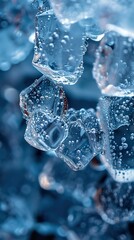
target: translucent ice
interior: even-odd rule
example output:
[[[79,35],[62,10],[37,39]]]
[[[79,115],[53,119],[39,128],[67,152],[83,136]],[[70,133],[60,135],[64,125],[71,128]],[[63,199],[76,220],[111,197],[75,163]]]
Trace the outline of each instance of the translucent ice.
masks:
[[[42,12],[50,9],[50,5],[48,0],[30,0],[32,1],[32,5],[35,10],[36,8],[36,11],[42,11]]]
[[[96,202],[98,210],[104,220],[109,223],[112,224],[125,221],[133,221],[134,219],[134,195],[133,197],[134,191],[134,184],[132,183],[118,183],[114,181],[111,178],[104,182],[104,183],[101,188],[97,190],[96,197]]]
[[[78,170],[82,170],[90,161],[93,157],[101,152],[102,148],[101,143],[102,145],[101,138],[101,133],[97,119],[95,113],[92,109],[86,110],[82,109],[79,111],[77,111],[70,109],[67,115],[68,131],[68,137],[67,137],[56,151],[59,157],[63,159],[72,169],[76,171]]]
[[[65,110],[67,107],[67,100],[66,100],[64,92],[61,86],[55,84],[53,80],[44,76],[43,76],[37,80],[31,85],[27,88],[21,92],[20,97],[20,104],[24,118],[28,119],[31,115],[34,110],[39,109],[43,109],[43,111],[48,111],[54,115],[62,115]]]
[[[115,29],[119,31],[122,35],[126,35],[131,36],[133,35],[134,26],[133,21],[134,8],[134,4],[133,0],[128,1],[112,0],[110,2],[105,0],[98,0],[100,1],[92,0],[49,0],[52,7],[58,19],[64,24],[71,24],[75,22],[77,22],[83,19],[93,18],[98,21],[98,26],[102,28],[103,29]]]
[[[77,1],[72,0],[68,1],[68,0],[61,1],[63,0],[50,0],[50,3],[57,17],[62,24],[67,25],[73,24],[77,22],[79,22],[85,31],[87,36],[92,39],[96,41],[100,41],[104,35],[104,31],[99,24],[99,22],[97,18],[96,17],[96,13],[94,13],[98,10],[95,10],[98,5],[98,2],[97,4],[96,0],[75,0]]]
[[[59,23],[52,10],[47,11],[43,12],[40,10],[36,16],[36,36],[34,56],[33,61],[33,65],[41,72],[47,76],[51,77],[56,81],[66,84],[75,84],[78,79],[81,75],[83,70],[82,63],[83,65],[83,56],[85,52],[85,40],[84,31],[82,27],[77,23],[67,28],[64,28],[61,23]]]
[[[68,133],[68,129],[67,125],[62,118],[58,117],[55,117],[51,114],[45,111],[41,110],[38,110],[34,111],[31,117],[28,122],[27,127],[25,134],[25,140],[30,144],[36,148],[45,151],[50,150],[54,150],[58,148],[62,141],[66,138]]]
[[[95,61],[93,73],[96,80],[99,86],[102,91],[102,93],[109,95],[121,96],[128,95],[133,96],[134,92],[134,41],[132,38],[124,37],[115,32],[109,32],[102,41],[96,55],[96,61]]]
[[[134,181],[134,97],[121,97],[107,96],[101,98],[99,102],[98,114],[100,118],[101,125],[104,132],[104,146],[105,152],[101,157],[107,168],[115,180],[123,182]]]
[[[59,20],[64,24],[71,24],[85,18],[91,17],[94,15],[94,11],[93,7],[96,3],[96,0],[60,0],[49,0],[53,9],[54,9],[56,15]]]
[[[95,18],[87,18],[89,19],[84,19],[79,22],[80,25],[84,28],[86,36],[94,41],[99,41],[103,38],[105,34],[105,30],[100,27],[98,22],[97,22]]]
[[[126,1],[122,0],[111,0],[110,2],[105,0],[100,0],[99,3],[99,7],[97,3],[95,10],[94,9],[94,13],[96,13],[95,18],[97,18],[99,23],[101,27],[110,30],[116,30],[122,34],[120,35],[129,36],[134,36],[133,32],[134,30],[133,18],[134,10],[134,4],[133,0]]]

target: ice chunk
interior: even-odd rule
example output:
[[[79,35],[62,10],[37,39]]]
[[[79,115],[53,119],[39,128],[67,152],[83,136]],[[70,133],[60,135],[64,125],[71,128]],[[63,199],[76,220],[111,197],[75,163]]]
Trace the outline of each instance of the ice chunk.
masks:
[[[102,160],[115,180],[123,182],[134,181],[134,124],[134,97],[120,97],[109,96],[105,97],[102,97],[99,102],[98,114],[100,118],[101,125],[104,132],[104,149],[105,149],[104,153],[101,157]]]
[[[102,41],[99,48],[98,48],[96,56],[96,60],[94,66],[93,74],[97,82],[99,87],[102,91],[103,94],[109,95],[120,96],[124,96],[128,95],[133,96],[134,92],[134,41],[132,38],[124,37],[115,32],[109,32]]]
[[[21,92],[20,97],[20,104],[24,118],[28,119],[31,115],[34,110],[39,109],[43,109],[43,111],[49,111],[49,112],[54,114],[55,115],[62,115],[65,110],[66,110],[67,106],[67,100],[65,96],[65,94],[61,86],[57,85],[53,80],[44,76],[43,76],[37,80],[35,80],[35,82],[27,88]]]
[[[29,144],[38,149],[45,151],[49,150],[53,150],[57,149],[67,136],[68,132],[68,128],[67,125],[62,118],[58,117],[54,117],[53,115],[46,112],[46,111],[41,110],[38,110],[34,111],[31,117],[28,122],[27,127],[25,134],[25,139]]]
[[[78,79],[81,75],[83,70],[83,56],[86,50],[85,45],[85,32],[83,28],[77,23],[67,28],[64,28],[61,23],[59,23],[52,10],[49,10],[45,12],[39,12],[36,16],[36,36],[34,56],[33,60],[33,64],[39,71],[47,76],[52,77],[56,81],[66,84],[75,84]]]
[[[86,166],[91,160],[94,156],[100,153],[102,149],[101,140],[101,131],[100,131],[96,116],[94,111],[89,109],[88,111],[81,109],[83,110],[77,111],[73,110],[69,110],[67,117],[68,125],[68,135],[67,137],[56,151],[57,155],[65,161],[73,170],[78,171],[76,170],[81,170],[86,167]]]
[[[77,22],[82,19],[89,18],[87,17],[92,17],[94,14],[94,10],[93,8],[96,3],[96,0],[63,0],[49,0],[51,5],[54,10],[55,13],[57,17],[62,23],[63,24],[71,24]]]

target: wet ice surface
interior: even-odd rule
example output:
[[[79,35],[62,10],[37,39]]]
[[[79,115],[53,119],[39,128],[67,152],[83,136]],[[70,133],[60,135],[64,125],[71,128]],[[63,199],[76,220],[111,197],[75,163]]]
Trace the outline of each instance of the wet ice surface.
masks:
[[[133,38],[128,37],[124,37],[120,35],[116,32],[110,32],[105,35],[105,36],[100,45],[96,53],[96,60],[94,64],[93,74],[103,94],[109,95],[122,96],[126,95],[129,96],[133,96],[134,92],[134,68],[133,64],[134,54],[134,43]]]
[[[84,30],[78,23],[74,24],[68,28],[64,28],[62,24],[58,21],[53,12],[53,10],[43,11],[39,11],[36,17],[36,29],[35,27],[36,36],[34,52],[33,64],[39,71],[47,76],[51,77],[57,81],[61,83],[68,84],[72,84],[76,83],[78,79],[81,75],[83,71],[83,56],[85,52],[85,41]]]
[[[34,112],[33,113],[28,123],[27,128],[25,134],[25,140],[33,146],[41,150],[47,151],[48,150],[56,150],[59,146],[64,140],[67,137],[68,133],[68,127],[67,125],[62,118],[58,117],[55,117],[51,114],[42,110],[38,110]]]
[[[101,151],[101,134],[97,120],[94,110],[91,109],[87,110],[82,109],[78,111],[76,111],[72,109],[71,109],[67,112],[66,119],[67,117],[68,131],[68,135],[66,139],[64,141],[59,147],[56,152],[58,156],[62,159],[74,170],[81,170],[86,167],[86,166],[91,160],[94,156],[98,155]]]
[[[42,77],[36,80],[35,81],[33,84],[21,92],[20,97],[20,104],[24,118],[28,119],[31,115],[34,110],[42,109],[44,111],[52,113],[54,116],[59,115],[59,116],[63,114],[67,107],[67,102],[63,88],[55,83],[54,83],[53,79],[49,78],[45,77],[47,76],[42,76]]]
[[[87,69],[91,71],[93,59],[89,48],[96,49],[89,44],[88,53],[84,60],[86,64],[85,72],[77,86],[72,86],[67,92],[70,106],[80,110],[67,110],[67,100],[63,88],[49,77],[42,77],[31,85],[38,73],[32,70],[29,63],[19,65],[6,75],[1,74],[2,86],[0,94],[0,164],[0,240],[65,240],[100,240],[104,239],[113,240],[133,240],[133,223],[134,219],[133,204],[133,183],[120,183],[113,180],[104,169],[103,162],[115,180],[124,182],[133,180],[133,148],[134,144],[133,127],[133,45],[132,38],[125,38],[125,44],[121,36],[114,34],[115,47],[107,45],[104,38],[101,46],[109,52],[98,53],[102,64],[100,71],[104,78],[106,70],[110,78],[109,66],[117,71],[115,88],[120,83],[121,96],[117,96],[113,90],[109,89],[109,96],[104,96],[99,103],[99,110],[97,114],[91,108],[96,106],[98,94],[92,82],[91,72],[89,76]],[[87,21],[78,22],[85,32],[95,40],[101,29],[98,25],[91,24],[93,18],[87,18]],[[127,7],[122,0],[119,4],[113,0],[111,19],[115,19],[114,27],[122,21],[120,15],[116,19],[113,2],[122,9]],[[21,104],[23,116],[27,122],[25,139],[36,148],[30,147],[23,139],[25,125],[19,109],[19,91],[30,86],[21,93]],[[39,0],[34,2],[35,9],[44,12],[50,8],[48,2]],[[63,160],[55,156],[54,152],[50,151],[46,153],[35,148],[43,150],[59,149],[62,145],[64,155]],[[62,160],[70,161],[72,168],[87,167],[81,171],[72,171]],[[116,51],[123,60],[123,63],[118,62]],[[121,80],[125,76],[127,80],[123,86]],[[115,69],[114,57],[119,66]],[[101,154],[102,163],[101,164],[98,154]],[[65,66],[60,62],[59,67],[69,67]],[[67,139],[71,139],[68,148]],[[129,23],[127,14],[125,20]],[[77,14],[78,19],[83,15]],[[82,164],[79,165],[79,156]],[[56,53],[60,51],[57,46]],[[133,12],[133,7],[128,9]],[[104,65],[106,60],[109,65]],[[116,13],[120,13],[118,7]],[[105,20],[107,25],[107,13]],[[99,114],[100,120],[96,120]],[[59,60],[59,56],[54,55]]]
[[[103,161],[107,166],[109,171],[116,181],[134,181],[134,175],[133,173],[134,169],[134,140],[133,136],[134,128],[134,97],[115,97],[105,96],[100,99],[98,111],[104,133],[104,153],[101,157]]]
[[[75,0],[77,1],[72,0],[68,1],[68,0],[61,1],[63,0],[50,0],[51,6],[52,6],[57,17],[63,24],[68,25],[81,20],[86,19],[95,19],[96,22],[99,27],[110,30],[116,29],[117,30],[122,34],[124,35],[133,36],[133,31],[134,27],[133,20],[133,12],[134,14],[133,8],[134,4],[132,0],[128,1],[111,0],[110,4],[109,5],[109,1],[100,0],[99,2],[95,0]]]
[[[132,238],[128,229],[128,223],[118,224],[112,226],[104,222],[93,207],[93,199],[97,188],[100,188],[101,179],[106,175],[106,171],[98,173],[98,171],[92,169],[89,165],[83,171],[75,172],[69,169],[62,160],[54,157],[30,147],[23,139],[25,125],[22,121],[22,117],[19,108],[18,104],[19,91],[29,85],[28,82],[28,78],[24,79],[27,81],[18,81],[18,76],[16,72],[17,80],[13,82],[12,72],[10,72],[10,78],[8,78],[3,82],[2,91],[5,94],[1,94],[0,101],[2,105],[1,112],[1,146],[0,150],[1,168],[8,167],[0,173],[0,181],[2,189],[1,191],[8,195],[13,192],[23,202],[23,211],[28,208],[28,210],[34,221],[34,226],[32,231],[25,228],[27,235],[18,237],[2,229],[0,233],[1,240],[8,240],[9,238],[13,240],[36,240],[53,239],[70,240],[74,239],[79,240],[83,239],[89,240],[89,235],[92,240],[97,239],[101,240],[103,236],[106,239],[123,239],[127,240]],[[77,96],[70,88],[70,95],[71,103],[77,108],[79,108],[77,101],[76,102]],[[91,102],[85,96],[81,95],[81,105],[85,104],[95,106],[97,100]],[[68,211],[67,201],[73,197],[74,201],[70,203],[70,210]],[[14,89],[16,89],[17,97],[16,99],[13,91],[9,91],[9,86]],[[66,215],[66,225],[65,222],[65,217],[64,213],[60,215],[61,209],[68,212]],[[81,87],[85,88],[83,78],[83,86],[81,82]],[[21,69],[24,66],[25,70],[27,65],[21,65]],[[29,79],[30,84],[34,79]],[[1,73],[2,79],[4,79],[4,75]],[[42,201],[46,201],[46,203],[42,205]],[[86,209],[83,213],[83,205]],[[10,138],[6,134],[9,136],[9,128],[10,130]],[[60,224],[64,222],[64,227]],[[101,225],[101,230],[97,227]],[[25,167],[20,164],[24,163]],[[38,187],[38,179],[40,185]],[[89,211],[92,207],[92,212]],[[54,194],[55,189],[57,193]],[[40,206],[40,211],[38,210]]]

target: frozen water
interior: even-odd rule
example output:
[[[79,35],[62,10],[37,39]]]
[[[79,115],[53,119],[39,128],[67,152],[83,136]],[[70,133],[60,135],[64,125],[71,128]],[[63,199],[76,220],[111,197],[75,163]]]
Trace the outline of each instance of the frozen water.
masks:
[[[86,50],[85,46],[85,42],[84,29],[77,23],[67,28],[64,28],[61,23],[59,23],[52,10],[47,11],[43,12],[40,10],[36,16],[36,36],[34,56],[33,60],[33,64],[39,71],[47,76],[52,77],[56,81],[66,84],[75,84],[78,79],[81,75],[83,70],[83,56]]]
[[[32,4],[33,8],[37,11],[45,11],[50,9],[50,5],[48,0],[32,0]]]
[[[103,131],[104,131],[104,153],[101,157],[103,161],[107,167],[110,173],[114,178],[115,180],[123,182],[130,181],[134,181],[134,139],[133,135],[134,131],[134,97],[121,97],[107,96],[101,98],[99,104],[98,112]]]
[[[94,13],[97,15],[94,15],[98,20],[101,27],[110,30],[116,30],[122,34],[120,35],[129,36],[134,36],[133,32],[134,28],[133,20],[134,8],[134,4],[133,0],[126,1],[122,0],[111,0],[109,5],[109,1],[104,0],[100,0],[99,3],[99,7],[97,3]]]
[[[98,19],[97,19],[95,14],[95,10],[98,5],[97,1],[95,0],[81,0],[77,1],[71,0],[70,1],[66,0],[62,1],[63,0],[50,0],[50,3],[57,17],[62,24],[67,25],[73,24],[80,21],[80,25],[83,27],[83,31],[85,29],[87,37],[88,37],[96,41],[100,41],[103,38],[104,34],[104,30],[100,27]],[[97,2],[97,6],[96,4]]]
[[[99,24],[95,18],[87,18],[89,19],[84,19],[79,22],[79,23],[85,30],[85,32],[86,36],[94,41],[99,41],[103,38],[105,34],[105,30],[100,28]]]
[[[66,109],[67,107],[67,100],[66,100],[64,92],[61,86],[57,85],[53,80],[44,76],[43,76],[37,80],[35,80],[35,82],[27,88],[21,92],[20,97],[20,104],[24,118],[28,119],[31,115],[33,111],[39,109],[43,109],[43,111],[48,111],[54,115],[62,115]]]
[[[123,35],[133,36],[134,24],[133,25],[134,4],[133,0],[128,1],[120,0],[111,0],[109,5],[109,1],[103,0],[95,1],[97,0],[63,0],[49,0],[52,7],[58,19],[64,24],[71,24],[75,22],[77,22],[84,19],[93,18],[98,22],[98,26],[103,29],[109,30],[111,29],[115,29]]]
[[[49,0],[54,11],[58,19],[64,24],[71,24],[76,22],[82,19],[88,18],[94,16],[94,10],[93,6],[96,4],[96,0],[63,0]]]
[[[76,170],[81,170],[86,167],[86,165],[90,162],[92,158],[100,153],[102,149],[101,148],[101,134],[97,120],[95,113],[92,109],[87,110],[87,111],[83,109],[79,111],[76,111],[72,109],[68,112],[67,116],[68,128],[68,135],[67,137],[56,151],[57,155],[65,161],[73,170],[78,171]]]
[[[48,113],[42,109],[43,110],[38,110],[34,111],[31,117],[28,122],[27,127],[25,134],[25,140],[31,145],[38,149],[45,151],[49,150],[53,150],[57,149],[67,136],[68,132],[68,127],[67,125],[62,118],[58,117],[54,117],[53,115]]]
[[[127,95],[133,96],[134,92],[134,41],[132,38],[124,37],[115,32],[109,32],[109,33],[105,35],[105,37],[100,44],[100,46],[97,51],[96,58],[96,60],[94,66],[93,74],[97,82],[99,87],[102,91],[102,93],[107,95],[124,96],[129,96]]]

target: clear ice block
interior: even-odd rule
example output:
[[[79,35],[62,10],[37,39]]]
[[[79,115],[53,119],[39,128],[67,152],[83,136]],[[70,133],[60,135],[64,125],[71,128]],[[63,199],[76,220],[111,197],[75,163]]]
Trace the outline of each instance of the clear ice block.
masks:
[[[79,111],[77,111],[70,109],[67,115],[68,131],[68,135],[67,137],[56,151],[57,155],[66,162],[69,166],[71,168],[76,171],[81,170],[86,167],[86,165],[90,162],[92,158],[100,153],[102,149],[101,133],[97,119],[95,113],[92,109],[87,110],[87,111],[83,109]]]
[[[68,132],[68,128],[67,125],[62,118],[58,117],[59,116],[55,117],[53,115],[48,112],[41,110],[38,110],[34,111],[31,117],[28,122],[25,134],[25,139],[29,144],[38,149],[45,151],[49,150],[53,150],[57,149],[67,136]]]
[[[128,97],[126,96],[122,97],[108,96],[104,96],[99,100],[98,114],[104,135],[104,154],[100,155],[102,160],[106,166],[110,173],[116,181],[123,182],[134,181],[134,97]]]
[[[109,178],[103,184],[98,190],[95,197],[96,203],[97,208],[104,221],[105,221],[111,224],[116,224],[120,222],[129,221],[134,221],[134,183],[119,183],[114,181],[113,179]]]
[[[22,110],[23,116],[24,118],[28,119],[31,115],[34,110],[39,109],[43,109],[43,111],[48,111],[54,115],[62,115],[66,109],[67,107],[67,100],[65,96],[65,94],[62,87],[58,85],[51,79],[44,76],[43,76],[37,80],[35,80],[35,82],[27,88],[21,92],[20,97],[20,106]]]
[[[67,28],[64,28],[54,15],[53,10],[49,10],[44,12],[39,12],[36,16],[36,35],[35,48],[33,62],[33,66],[39,70],[39,71],[47,76],[52,77],[56,81],[66,84],[75,84],[81,75],[83,71],[83,56],[86,50],[85,45],[85,36],[84,29],[77,23]]]
[[[110,32],[106,34],[99,47],[96,54],[96,60],[94,64],[94,68],[93,73],[94,77],[96,80],[100,89],[101,89],[102,93],[107,95],[122,96],[133,96],[134,94],[134,41],[132,38],[128,37],[124,37],[120,35],[116,32]]]

